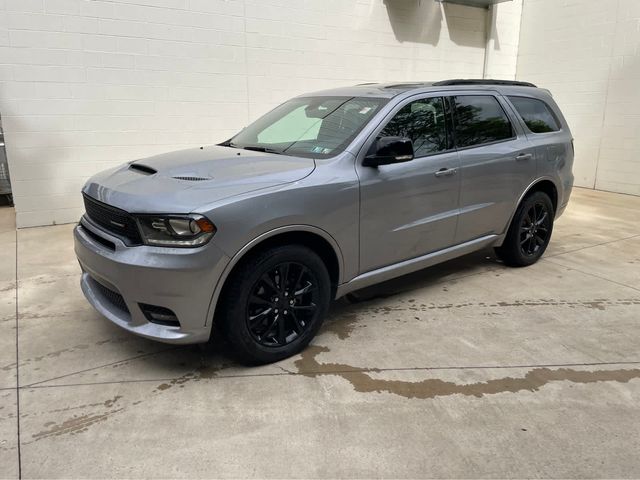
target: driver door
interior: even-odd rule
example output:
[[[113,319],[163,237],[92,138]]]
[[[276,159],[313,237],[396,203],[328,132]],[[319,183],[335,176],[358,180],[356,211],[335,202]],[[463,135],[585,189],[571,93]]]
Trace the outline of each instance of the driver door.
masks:
[[[406,162],[372,167],[362,166],[362,157],[357,160],[356,168],[360,181],[360,274],[369,271],[426,254],[451,246],[454,241],[459,209],[460,177],[459,172],[459,158],[449,133],[450,116],[445,98],[437,96],[428,96],[409,99],[397,106],[372,136],[363,150],[367,151],[379,136],[402,136],[410,138],[414,145],[414,159]]]

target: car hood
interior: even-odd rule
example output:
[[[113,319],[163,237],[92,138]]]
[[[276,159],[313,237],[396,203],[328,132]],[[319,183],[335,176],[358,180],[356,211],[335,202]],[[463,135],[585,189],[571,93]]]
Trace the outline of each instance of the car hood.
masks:
[[[190,213],[198,208],[235,195],[297,181],[310,174],[316,166],[313,159],[242,150],[219,146],[211,146],[162,154],[135,161],[100,173],[89,179],[82,191],[100,201],[133,213]]]

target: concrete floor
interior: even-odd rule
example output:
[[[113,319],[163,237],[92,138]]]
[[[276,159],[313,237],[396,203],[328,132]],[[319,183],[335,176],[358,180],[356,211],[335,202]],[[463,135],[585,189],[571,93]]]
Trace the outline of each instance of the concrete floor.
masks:
[[[336,303],[320,335],[301,356],[260,368],[247,368],[234,364],[219,341],[203,353],[198,347],[170,347],[134,337],[113,326],[90,308],[79,290],[79,269],[72,250],[71,225],[15,230],[10,209],[0,209],[0,477],[102,477],[640,477],[640,198],[576,189],[567,213],[558,221],[551,245],[542,262],[525,269],[510,269],[495,261],[491,249],[366,290],[359,304]]]

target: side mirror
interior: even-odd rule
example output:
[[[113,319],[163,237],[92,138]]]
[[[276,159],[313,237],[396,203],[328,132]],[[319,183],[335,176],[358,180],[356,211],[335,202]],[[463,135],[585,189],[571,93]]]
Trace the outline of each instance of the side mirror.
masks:
[[[364,166],[376,167],[382,165],[406,162],[414,159],[414,153],[412,140],[406,137],[389,136],[389,137],[378,137],[363,161]]]

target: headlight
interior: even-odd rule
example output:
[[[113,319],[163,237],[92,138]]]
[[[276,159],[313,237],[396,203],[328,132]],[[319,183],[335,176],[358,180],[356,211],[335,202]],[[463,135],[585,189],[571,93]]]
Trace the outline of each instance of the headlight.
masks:
[[[148,245],[170,247],[196,247],[206,244],[215,233],[216,229],[212,222],[202,215],[192,214],[194,215],[140,215],[136,217],[140,228],[144,243]]]

